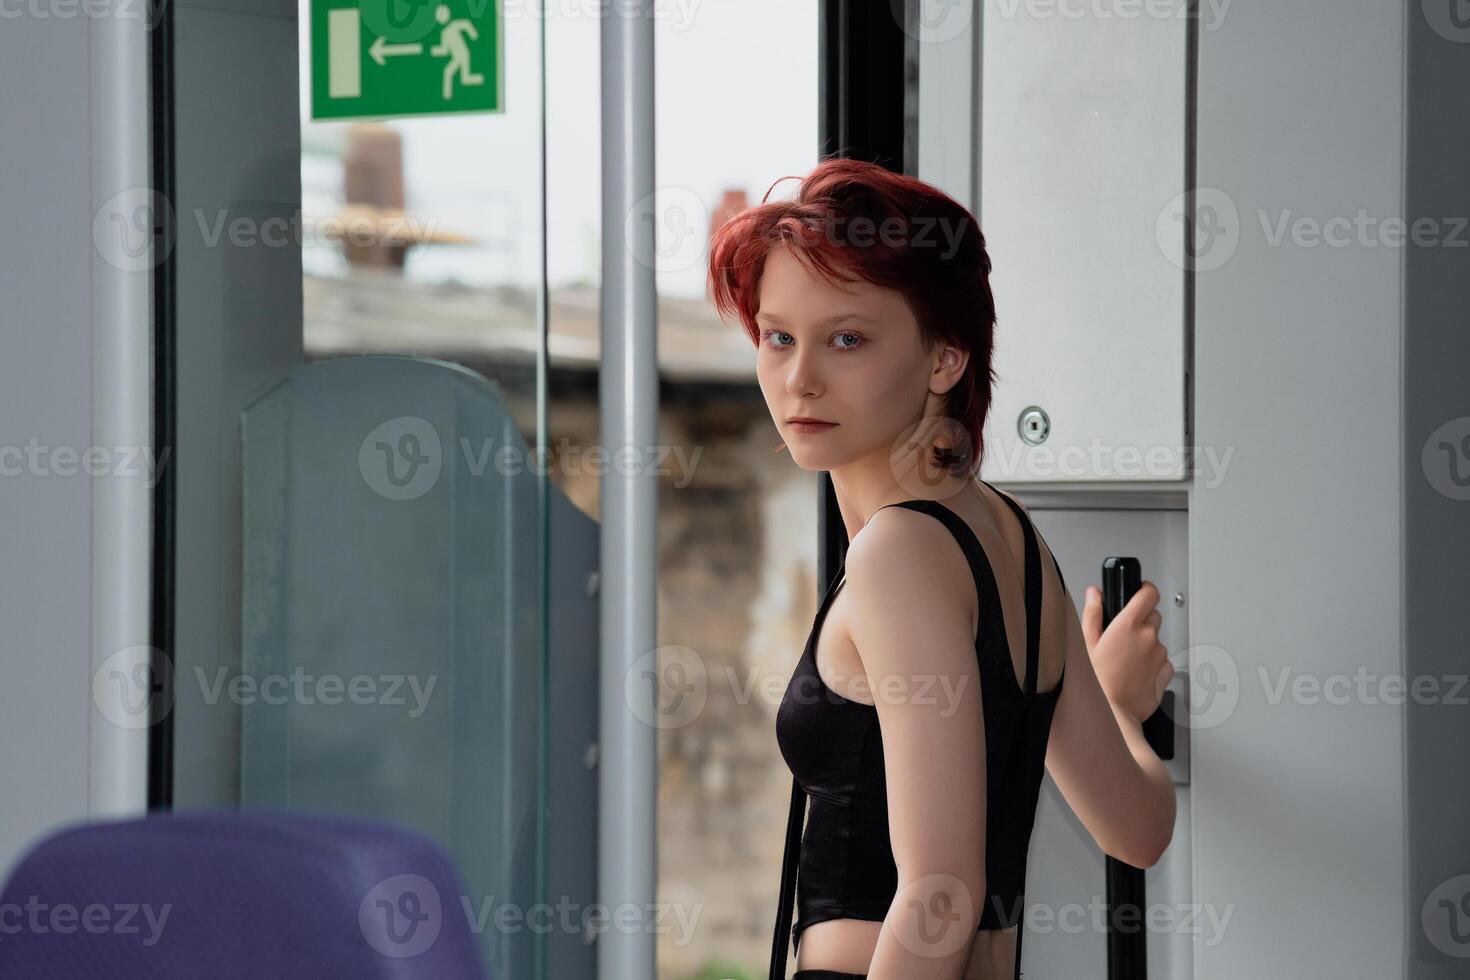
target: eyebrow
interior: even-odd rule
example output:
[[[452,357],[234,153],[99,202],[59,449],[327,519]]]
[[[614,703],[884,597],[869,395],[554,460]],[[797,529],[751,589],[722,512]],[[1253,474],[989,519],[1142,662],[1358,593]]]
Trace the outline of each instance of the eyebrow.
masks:
[[[866,315],[855,312],[844,312],[827,317],[817,322],[816,326],[820,327],[832,325],[850,319],[855,319],[873,325],[877,322]],[[776,324],[783,324],[784,320],[777,315],[761,311],[756,314],[756,318],[765,318]]]

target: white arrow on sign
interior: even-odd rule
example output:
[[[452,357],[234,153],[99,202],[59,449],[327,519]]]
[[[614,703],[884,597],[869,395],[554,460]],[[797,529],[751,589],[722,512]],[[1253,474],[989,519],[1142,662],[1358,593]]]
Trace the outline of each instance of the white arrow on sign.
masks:
[[[392,44],[387,43],[383,37],[378,36],[370,47],[370,53],[374,61],[380,66],[385,66],[387,57],[397,55],[409,55],[422,53],[422,45],[418,43]]]

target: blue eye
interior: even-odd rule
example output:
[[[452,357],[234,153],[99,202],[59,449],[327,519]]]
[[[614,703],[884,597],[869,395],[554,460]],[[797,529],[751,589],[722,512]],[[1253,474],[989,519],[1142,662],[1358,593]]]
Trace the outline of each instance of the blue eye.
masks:
[[[776,329],[766,329],[761,332],[760,337],[763,344],[777,350],[784,349],[794,344],[794,337],[788,332]],[[855,350],[864,344],[865,340],[861,335],[848,331],[834,335],[837,349],[843,351]],[[846,344],[839,342],[843,337],[853,341]]]

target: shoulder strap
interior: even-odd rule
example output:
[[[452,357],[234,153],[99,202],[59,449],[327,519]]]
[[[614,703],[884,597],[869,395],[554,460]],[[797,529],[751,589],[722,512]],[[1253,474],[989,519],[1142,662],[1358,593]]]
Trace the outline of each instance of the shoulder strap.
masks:
[[[1024,510],[1010,497],[995,490],[994,486],[982,480],[988,486],[1011,507],[1020,521],[1028,536],[1034,534],[1039,538],[1039,531],[1035,530],[1033,523],[1029,521]],[[1064,576],[1054,552],[1052,552],[1053,565],[1059,580],[1062,592],[1067,593]]]
[[[1024,561],[1025,601],[1027,622],[1026,637],[1027,653],[1025,679],[1023,687],[1027,698],[1035,694],[1039,666],[1040,624],[1042,608],[1042,579],[1038,544],[1035,531],[1028,517],[1018,503],[1006,495],[997,493],[1012,510],[1020,523],[1024,537]]]
[[[1025,582],[1027,621],[1027,660],[1025,692],[1028,697],[1035,695],[1036,674],[1039,667],[1040,617],[1042,605],[1042,581],[1037,534],[1023,508],[1008,496],[997,491],[997,495],[1006,501],[1020,522],[1025,536]],[[1025,889],[1023,880],[1019,901],[1021,913],[1016,932],[1015,964],[1013,980],[1021,980],[1021,962],[1025,923]],[[1029,760],[1029,741],[1030,727],[1029,718],[1022,724],[1022,760]],[[1053,552],[1053,562],[1064,591],[1065,586],[1059,565]]]

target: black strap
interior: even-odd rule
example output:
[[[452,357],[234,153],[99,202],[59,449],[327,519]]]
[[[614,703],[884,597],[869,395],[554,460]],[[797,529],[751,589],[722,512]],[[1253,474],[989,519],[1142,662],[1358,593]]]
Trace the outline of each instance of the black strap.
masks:
[[[1008,496],[995,490],[994,486],[985,481],[980,481],[993,490],[1003,500],[1007,503],[1016,515],[1022,526],[1027,538],[1028,556],[1032,547],[1036,544],[1033,538],[1041,538],[1040,533],[1028,519],[1023,508]],[[1064,576],[1054,552],[1052,552],[1053,565],[1059,580],[1063,594],[1067,593]],[[1030,593],[1030,586],[1028,581],[1028,597]],[[1040,586],[1037,591],[1039,601]],[[1039,560],[1039,547],[1037,552]]]
[[[1026,642],[1027,646],[1025,679],[1022,688],[1029,699],[1036,693],[1039,658],[1042,587],[1039,547],[1036,533],[1022,507],[1008,496],[998,494],[1013,511],[1022,528],[1024,536],[1025,601],[1027,622]]]
[[[1039,669],[1040,623],[1042,608],[1043,579],[1041,574],[1038,535],[1023,508],[1008,496],[996,492],[1009,505],[1020,523],[1025,536],[1025,597],[1027,621],[1027,655],[1026,678],[1023,686],[1027,701],[1022,727],[1023,742],[1022,763],[1029,761],[1030,712],[1037,685],[1036,675]],[[1024,881],[1019,903],[1020,918],[1017,924],[1014,980],[1021,980],[1022,942],[1025,930]],[[1061,570],[1053,552],[1053,561],[1060,581]]]
[[[769,980],[784,980],[788,947],[788,942],[791,938],[795,883],[806,804],[806,795],[799,782],[793,779],[790,805],[783,857],[783,865],[780,883],[780,894],[773,941]]]
[[[769,975],[770,980],[784,980],[788,946],[794,932],[792,923],[795,889],[807,797],[799,782],[793,777],[792,789],[783,855],[783,863]],[[845,575],[845,555],[821,597],[807,640],[808,647],[812,646],[825,619],[828,607]]]

